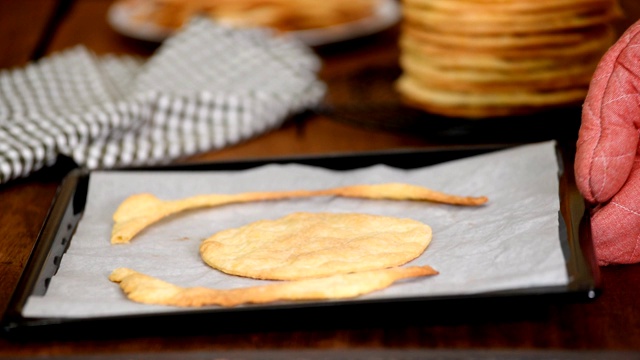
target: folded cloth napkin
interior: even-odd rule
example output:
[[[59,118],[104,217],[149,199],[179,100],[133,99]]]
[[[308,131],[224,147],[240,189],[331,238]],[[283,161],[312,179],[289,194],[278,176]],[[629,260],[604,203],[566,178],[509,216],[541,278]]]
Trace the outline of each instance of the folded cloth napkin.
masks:
[[[638,89],[640,85],[640,21],[630,27],[602,58],[594,75],[583,108],[582,119],[576,151],[575,168],[577,186],[588,202],[594,205],[591,215],[592,233],[599,265],[636,263],[640,262],[640,96]]]
[[[150,165],[170,162],[182,157],[227,146],[263,133],[280,125],[290,116],[318,105],[326,92],[325,84],[316,77],[322,62],[306,45],[291,38],[279,37],[265,29],[234,29],[218,25],[205,18],[197,18],[164,42],[148,60],[125,55],[95,55],[81,45],[58,53],[21,68],[0,71],[0,184],[19,177],[24,177],[39,169],[53,164],[60,154],[72,158],[79,166],[91,169]]]

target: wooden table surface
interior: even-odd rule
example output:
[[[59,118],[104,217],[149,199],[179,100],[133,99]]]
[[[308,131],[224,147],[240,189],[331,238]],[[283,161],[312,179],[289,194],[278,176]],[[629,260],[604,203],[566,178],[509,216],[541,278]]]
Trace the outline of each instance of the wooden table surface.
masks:
[[[140,358],[160,353],[169,358],[203,358],[227,350],[238,351],[247,357],[274,355],[283,358],[298,356],[309,350],[308,356],[336,355],[364,358],[374,355],[401,358],[416,355],[427,358],[455,354],[491,354],[479,350],[507,351],[506,355],[536,354],[540,351],[590,351],[592,355],[602,351],[640,351],[640,265],[606,267],[601,269],[603,292],[596,300],[587,302],[554,302],[535,309],[522,308],[495,316],[469,313],[449,319],[429,316],[427,311],[390,322],[341,323],[337,321],[335,326],[305,326],[286,328],[257,328],[250,326],[227,332],[212,325],[207,328],[185,335],[144,335],[127,338],[116,337],[44,338],[16,340],[0,336],[0,356],[41,356],[116,357],[126,354]],[[82,44],[97,53],[151,55],[157,45],[128,39],[112,30],[105,19],[110,0],[35,0],[23,1],[1,0],[0,5],[0,68],[18,67],[56,51]],[[457,138],[443,139],[424,132],[395,128],[379,121],[355,121],[346,117],[314,113],[301,120],[288,122],[281,128],[234,146],[192,157],[183,162],[229,160],[310,154],[334,154],[396,149],[421,149],[484,142],[480,139]],[[0,186],[0,314],[4,314],[27,261],[56,191],[66,170],[63,166],[53,166],[24,179],[16,180]],[[320,76],[329,86],[329,100],[342,104],[362,95],[353,81],[369,76],[383,82],[392,78],[397,70],[397,27],[377,35],[353,42],[315,49],[324,61]],[[620,22],[620,32],[640,16],[640,5],[634,0],[622,1],[628,16]],[[508,138],[484,140],[495,142],[511,142]],[[577,354],[560,352],[561,356]]]

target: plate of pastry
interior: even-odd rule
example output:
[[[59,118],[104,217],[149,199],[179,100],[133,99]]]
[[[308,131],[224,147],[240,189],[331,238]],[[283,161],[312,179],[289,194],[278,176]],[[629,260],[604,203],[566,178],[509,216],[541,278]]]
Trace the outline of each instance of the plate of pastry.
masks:
[[[320,2],[313,0],[300,0],[296,1],[282,0],[206,0],[195,3],[175,0],[117,0],[110,6],[106,19],[113,29],[123,35],[140,40],[155,42],[161,42],[177,30],[193,16],[206,16],[219,23],[231,26],[244,27],[263,27],[272,29],[279,35],[295,37],[310,46],[319,46],[358,38],[377,33],[397,24],[401,18],[401,9],[397,0],[354,0],[346,2],[341,0],[327,0]]]

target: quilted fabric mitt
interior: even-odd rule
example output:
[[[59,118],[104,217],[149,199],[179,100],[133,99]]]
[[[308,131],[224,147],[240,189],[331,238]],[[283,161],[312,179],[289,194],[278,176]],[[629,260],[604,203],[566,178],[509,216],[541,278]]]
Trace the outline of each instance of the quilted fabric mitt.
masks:
[[[584,104],[575,160],[575,169],[577,185],[586,200],[594,205],[591,215],[592,234],[599,265],[640,263],[640,150],[639,146],[640,110],[640,21],[630,27],[602,58],[594,75]]]

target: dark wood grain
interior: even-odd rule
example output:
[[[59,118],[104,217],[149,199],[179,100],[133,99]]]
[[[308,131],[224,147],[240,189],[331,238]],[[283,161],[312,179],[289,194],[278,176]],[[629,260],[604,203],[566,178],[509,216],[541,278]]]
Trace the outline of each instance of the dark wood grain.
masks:
[[[0,338],[0,356],[73,355],[91,354],[104,355],[183,352],[228,350],[303,349],[335,350],[356,349],[500,349],[533,350],[640,350],[640,265],[602,267],[603,294],[591,303],[560,302],[518,309],[514,312],[493,308],[488,312],[448,318],[431,313],[428,307],[393,321],[369,322],[366,326],[355,323],[340,324],[333,327],[316,327],[312,324],[300,328],[256,330],[250,327],[230,332],[216,328],[216,324],[193,335],[145,336],[130,338],[90,338],[65,340],[39,339],[20,341]],[[129,39],[113,31],[105,19],[110,0],[87,0],[65,1],[31,0],[27,1],[0,0],[0,68],[15,67],[53,52],[81,44],[98,53],[134,54],[145,56],[151,55],[158,45]],[[228,148],[191,157],[183,162],[226,160],[307,154],[330,154],[401,148],[424,148],[444,145],[424,134],[388,130],[380,124],[358,124],[322,114],[310,114],[262,136]],[[0,296],[0,314],[4,313],[61,180],[68,168],[60,164],[27,177],[0,186]],[[397,65],[396,28],[384,33],[356,42],[316,49],[324,61],[321,77],[330,85],[328,101],[335,104],[348,104],[361,101],[363,95],[353,88],[353,79],[371,79],[367,95],[383,97],[389,94],[377,94],[376,77],[367,77],[372,73],[392,77]],[[640,16],[640,8],[635,0],[622,1],[627,16],[620,26],[620,32]]]
[[[48,33],[55,25],[57,21],[55,15],[58,1],[40,0],[31,1],[0,1],[0,32],[2,40],[0,40],[0,68],[8,68],[20,66],[40,56],[39,50],[49,42]]]

